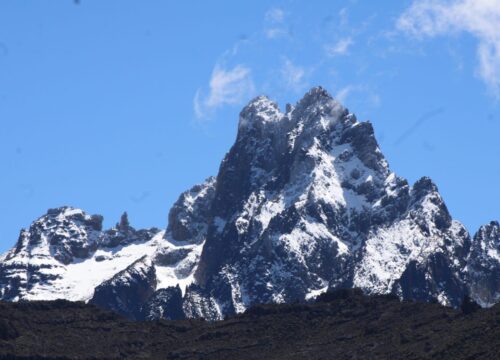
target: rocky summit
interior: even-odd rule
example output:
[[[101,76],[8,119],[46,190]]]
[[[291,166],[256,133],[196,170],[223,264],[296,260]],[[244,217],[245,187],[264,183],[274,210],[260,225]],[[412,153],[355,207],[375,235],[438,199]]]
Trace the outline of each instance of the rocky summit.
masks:
[[[166,230],[153,229],[137,230],[130,225],[126,213],[113,229],[102,230],[102,217],[69,207],[53,209],[22,231],[16,245],[0,258],[0,298],[7,301],[64,299],[89,302],[114,311],[133,319],[160,319],[201,318],[216,320],[245,311],[255,304],[305,302],[327,291],[342,288],[359,288],[367,294],[393,294],[401,299],[435,302],[457,308],[467,295],[485,308],[500,301],[500,226],[497,221],[484,226],[472,237],[462,224],[452,218],[436,186],[431,179],[424,177],[413,184],[392,172],[377,143],[371,123],[361,121],[320,87],[312,88],[295,106],[287,106],[285,113],[269,98],[262,96],[255,98],[241,111],[236,141],[221,163],[219,173],[181,195],[170,211]]]

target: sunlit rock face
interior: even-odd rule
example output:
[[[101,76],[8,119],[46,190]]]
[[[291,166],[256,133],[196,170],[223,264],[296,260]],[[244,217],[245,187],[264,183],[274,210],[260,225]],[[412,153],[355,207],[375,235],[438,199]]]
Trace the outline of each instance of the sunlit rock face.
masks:
[[[134,230],[125,215],[113,229],[102,231],[101,216],[88,216],[80,210],[63,208],[38,220],[29,230],[23,231],[17,246],[4,256],[0,269],[0,295],[8,300],[54,298],[61,297],[73,300],[89,300],[133,318],[166,318],[199,317],[214,320],[243,311],[257,303],[282,303],[309,300],[330,289],[357,287],[370,294],[395,294],[402,299],[433,301],[449,306],[458,306],[466,294],[486,307],[498,301],[499,255],[498,222],[483,227],[473,239],[462,225],[452,218],[432,179],[424,177],[412,185],[392,172],[377,143],[372,125],[368,122],[361,122],[321,87],[312,89],[296,104],[282,112],[274,102],[263,96],[255,98],[241,111],[236,141],[221,163],[218,174],[182,194],[169,212],[167,230]],[[83,273],[87,279],[79,289],[74,283]]]

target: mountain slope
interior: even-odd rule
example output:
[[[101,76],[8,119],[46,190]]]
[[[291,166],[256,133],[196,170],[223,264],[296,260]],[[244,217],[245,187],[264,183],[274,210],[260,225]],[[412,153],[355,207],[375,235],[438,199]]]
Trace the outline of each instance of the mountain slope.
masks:
[[[357,287],[369,294],[395,294],[402,299],[433,301],[456,308],[467,293],[484,306],[491,306],[499,300],[498,222],[485,227],[472,239],[464,226],[452,218],[435,184],[425,176],[412,185],[392,172],[377,143],[372,124],[360,121],[320,87],[311,89],[295,106],[288,106],[284,113],[268,97],[256,97],[241,111],[236,141],[222,162],[218,174],[181,195],[170,211],[166,231],[133,229],[125,216],[113,229],[102,231],[102,217],[87,215],[80,210],[69,208],[52,210],[22,233],[16,247],[6,254],[0,265],[0,297],[6,300],[63,298],[90,301],[133,318],[160,318],[201,317],[214,320],[244,311],[255,304],[306,301],[330,289]],[[146,264],[148,271],[134,271],[136,264]],[[77,282],[82,276],[86,279],[81,285]],[[126,304],[126,299],[137,299]]]

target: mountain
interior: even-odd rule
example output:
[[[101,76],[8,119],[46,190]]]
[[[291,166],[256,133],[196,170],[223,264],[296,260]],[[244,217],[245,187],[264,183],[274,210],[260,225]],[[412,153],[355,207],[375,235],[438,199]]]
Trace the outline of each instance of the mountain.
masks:
[[[268,97],[260,96],[251,101],[240,114],[236,141],[222,162],[218,174],[181,195],[170,211],[166,230],[136,230],[131,227],[125,214],[117,225],[109,230],[102,230],[102,217],[67,207],[51,210],[21,234],[16,246],[4,255],[0,263],[0,297],[5,300],[37,300],[64,299],[88,301],[135,319],[198,317],[214,320],[244,311],[255,304],[304,302],[326,291],[341,288],[359,288],[368,294],[394,294],[403,299],[436,302],[458,308],[466,294],[486,308],[499,300],[499,226],[496,221],[484,227],[472,238],[462,224],[452,218],[432,179],[424,177],[412,185],[392,172],[377,143],[372,124],[360,121],[321,87],[311,89],[295,106],[288,105],[284,113]]]
[[[399,301],[395,296],[364,296],[357,291],[347,290],[322,295],[317,302],[306,304],[271,304],[252,307],[244,313],[215,323],[196,320],[133,322],[116,315],[82,303],[61,301],[41,302],[0,303],[0,359],[332,359],[498,359],[500,355],[500,305],[467,314],[461,311],[432,304]]]
[[[474,237],[472,248],[469,256],[467,270],[471,292],[475,300],[484,307],[488,307],[500,302],[500,225],[496,220],[489,224],[481,227]]]
[[[96,287],[145,255],[150,256],[154,255],[161,240],[157,229],[136,230],[129,226],[126,214],[122,217],[122,221],[110,230],[102,231],[102,217],[98,215],[89,216],[81,210],[68,207],[51,209],[43,216],[34,222],[28,230],[22,230],[15,247],[2,256],[0,263],[0,295],[2,299],[10,301],[25,300],[45,300],[64,299],[77,301],[90,299],[93,295]]]

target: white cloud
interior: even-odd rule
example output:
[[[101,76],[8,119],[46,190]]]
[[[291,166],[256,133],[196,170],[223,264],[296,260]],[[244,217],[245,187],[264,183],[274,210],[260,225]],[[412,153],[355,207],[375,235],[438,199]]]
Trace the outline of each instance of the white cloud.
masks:
[[[452,1],[426,0],[417,0],[402,14],[397,23],[398,29],[417,37],[434,37],[440,35],[457,34],[464,32],[471,34],[478,39],[477,55],[479,60],[477,75],[485,82],[496,97],[500,97],[500,0],[456,0]]]
[[[341,9],[338,14],[339,14],[340,22],[340,26],[346,26],[348,22],[348,9],[344,7],[344,8]]]
[[[335,98],[337,100],[341,103],[344,104],[347,98],[350,94],[355,88],[354,86],[350,85],[347,86],[341,89],[336,93]]]
[[[266,37],[270,39],[276,39],[280,37],[286,36],[288,33],[288,31],[286,29],[278,27],[274,27],[276,28],[269,28],[265,30]]]
[[[246,99],[253,95],[255,87],[251,78],[251,70],[243,65],[237,65],[231,69],[224,69],[220,64],[216,64],[213,70],[209,84],[209,89],[208,93],[205,97],[200,88],[196,93],[194,99],[194,109],[196,116],[200,119],[209,117],[216,109],[224,105],[234,105],[242,103]]]
[[[282,23],[285,17],[285,14],[283,10],[279,8],[272,8],[266,12],[265,17],[266,21],[277,23]]]
[[[325,46],[325,50],[328,56],[332,57],[349,54],[348,53],[349,49],[352,44],[353,44],[353,40],[349,37],[348,38],[344,38],[339,40],[337,43]]]
[[[272,8],[265,13],[265,20],[267,24],[264,32],[267,38],[272,39],[276,39],[288,35],[288,31],[284,22],[285,18],[285,13],[282,9],[278,8]]]
[[[335,95],[335,99],[341,103],[345,105],[348,98],[354,93],[362,94],[361,95],[362,100],[363,98],[363,102],[373,107],[377,107],[381,105],[381,100],[380,96],[376,93],[369,87],[366,85],[361,84],[359,85],[352,85],[352,84],[344,87],[339,90]]]
[[[305,81],[306,73],[306,69],[300,66],[293,64],[289,59],[285,59],[283,66],[281,69],[281,73],[284,83],[284,85],[294,91],[299,91],[303,89],[306,85]]]

